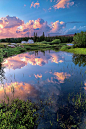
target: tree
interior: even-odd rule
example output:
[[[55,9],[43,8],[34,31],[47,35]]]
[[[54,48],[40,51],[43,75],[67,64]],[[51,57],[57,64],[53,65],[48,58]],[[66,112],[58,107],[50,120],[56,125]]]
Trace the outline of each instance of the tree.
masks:
[[[76,33],[78,34],[74,35],[73,40],[74,40],[73,43],[74,43],[74,47],[86,47],[86,32],[81,31],[81,33]]]
[[[37,38],[37,34],[36,32],[36,36]]]

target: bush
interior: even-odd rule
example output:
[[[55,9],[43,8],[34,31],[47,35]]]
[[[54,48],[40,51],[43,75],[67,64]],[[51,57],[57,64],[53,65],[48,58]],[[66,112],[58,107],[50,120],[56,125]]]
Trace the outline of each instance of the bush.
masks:
[[[81,31],[81,33],[77,33],[73,38],[74,42],[74,47],[86,47],[86,32]]]
[[[47,41],[43,41],[40,43],[44,44],[49,43]]]
[[[60,39],[56,39],[52,41],[52,43],[57,44],[61,43],[61,40]]]

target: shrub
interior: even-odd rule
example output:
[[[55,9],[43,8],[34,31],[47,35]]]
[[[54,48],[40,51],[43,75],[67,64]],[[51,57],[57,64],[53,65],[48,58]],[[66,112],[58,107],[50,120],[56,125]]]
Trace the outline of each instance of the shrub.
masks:
[[[61,40],[60,39],[56,39],[52,41],[52,43],[57,44],[61,43]]]
[[[48,41],[43,41],[40,43],[46,44],[47,42]]]
[[[74,47],[86,47],[86,32],[81,31],[81,33],[77,33],[73,38],[74,42]]]
[[[67,49],[68,49],[69,46],[63,45],[60,50],[63,51]]]

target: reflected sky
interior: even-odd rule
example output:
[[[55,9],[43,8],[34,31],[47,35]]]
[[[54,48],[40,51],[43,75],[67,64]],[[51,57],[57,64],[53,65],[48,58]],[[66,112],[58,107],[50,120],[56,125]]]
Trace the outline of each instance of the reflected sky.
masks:
[[[45,100],[48,98],[52,98],[54,103],[55,104],[56,104],[58,100],[58,96],[63,95],[64,98],[68,96],[66,95],[70,92],[73,92],[74,89],[77,93],[79,91],[81,84],[81,80],[83,89],[85,89],[84,86],[86,86],[86,81],[84,81],[86,78],[85,70],[86,68],[82,66],[80,68],[79,66],[74,64],[73,60],[73,56],[75,55],[65,52],[60,52],[62,51],[56,52],[52,51],[36,51],[28,52],[14,56],[13,56],[3,60],[5,61],[2,63],[2,67],[5,73],[4,72],[5,79],[3,79],[3,86],[1,82],[0,83],[0,99],[2,99],[8,95],[12,100],[12,95],[15,99],[17,97],[24,100],[31,99],[31,100],[36,102],[41,99],[42,100],[44,101]],[[14,87],[14,92],[12,92],[13,88],[11,87]],[[52,97],[55,96],[55,98]],[[83,77],[82,75],[83,73]]]

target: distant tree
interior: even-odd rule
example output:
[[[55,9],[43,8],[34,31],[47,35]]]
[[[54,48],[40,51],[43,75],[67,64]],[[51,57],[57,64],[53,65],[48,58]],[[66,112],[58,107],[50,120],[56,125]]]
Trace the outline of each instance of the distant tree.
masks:
[[[34,33],[34,38],[35,36],[35,31]]]
[[[43,33],[43,37],[45,37],[44,32]]]
[[[73,34],[76,35],[76,34],[77,33]]]
[[[36,32],[36,36],[37,38],[37,34]]]

